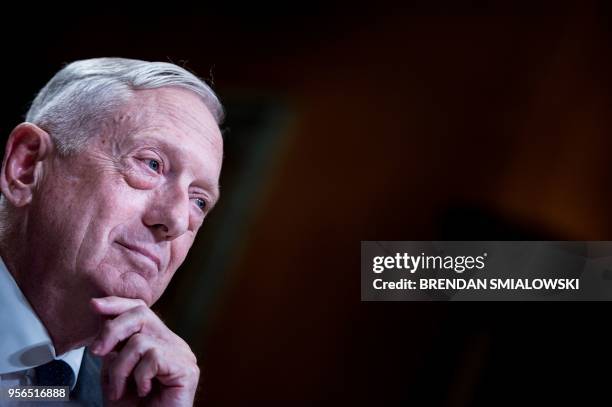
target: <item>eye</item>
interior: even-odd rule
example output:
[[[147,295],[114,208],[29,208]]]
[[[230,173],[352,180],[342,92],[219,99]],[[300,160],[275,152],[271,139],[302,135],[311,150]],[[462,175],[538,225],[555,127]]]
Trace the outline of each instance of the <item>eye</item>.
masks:
[[[196,198],[195,201],[197,206],[202,210],[204,210],[206,206],[206,201],[204,199],[200,198]]]
[[[161,166],[161,165],[159,161],[155,159],[146,159],[145,162],[149,168],[158,173]]]

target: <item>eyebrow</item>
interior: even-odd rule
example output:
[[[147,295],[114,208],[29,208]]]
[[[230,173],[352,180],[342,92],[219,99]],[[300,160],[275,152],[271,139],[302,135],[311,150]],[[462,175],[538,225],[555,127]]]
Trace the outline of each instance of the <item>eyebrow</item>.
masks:
[[[176,146],[176,144],[172,143],[167,140],[154,135],[154,133],[144,132],[140,134],[137,134],[134,138],[135,142],[153,141],[161,147],[168,150],[173,152],[177,155],[184,151],[179,147]],[[198,186],[208,191],[212,195],[213,203],[211,209],[215,206],[220,197],[220,185],[218,182],[212,183],[209,179],[205,178],[201,178],[202,186]]]
[[[218,184],[211,190],[213,195],[212,197],[212,201],[209,211],[213,209],[216,205],[218,202],[220,198],[220,185]]]

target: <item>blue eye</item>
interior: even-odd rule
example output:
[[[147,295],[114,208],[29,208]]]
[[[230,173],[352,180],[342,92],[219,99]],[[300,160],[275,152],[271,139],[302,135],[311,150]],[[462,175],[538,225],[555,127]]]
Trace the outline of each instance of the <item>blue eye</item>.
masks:
[[[204,199],[200,198],[196,198],[196,205],[203,211],[206,206],[206,201]]]
[[[151,168],[153,171],[158,172],[160,167],[160,162],[154,159],[150,159],[148,160],[147,160],[149,168]]]

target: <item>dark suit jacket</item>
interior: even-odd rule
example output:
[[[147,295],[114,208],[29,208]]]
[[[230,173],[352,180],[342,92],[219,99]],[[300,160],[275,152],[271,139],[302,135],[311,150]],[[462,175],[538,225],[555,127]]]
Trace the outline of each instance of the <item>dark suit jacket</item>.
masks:
[[[84,406],[103,407],[103,401],[101,385],[101,375],[102,359],[93,355],[85,348],[77,382],[75,387],[70,394],[70,400],[74,403]]]

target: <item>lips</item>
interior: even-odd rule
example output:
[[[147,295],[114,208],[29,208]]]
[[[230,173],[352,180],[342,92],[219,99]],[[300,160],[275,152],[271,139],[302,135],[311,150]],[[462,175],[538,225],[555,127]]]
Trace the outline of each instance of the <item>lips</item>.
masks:
[[[161,261],[159,257],[151,250],[144,246],[118,241],[117,240],[117,244],[127,249],[147,258],[151,261],[156,265],[157,271],[161,271]]]

